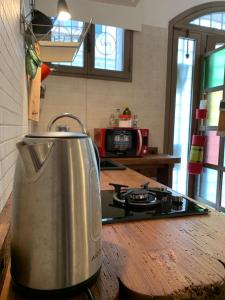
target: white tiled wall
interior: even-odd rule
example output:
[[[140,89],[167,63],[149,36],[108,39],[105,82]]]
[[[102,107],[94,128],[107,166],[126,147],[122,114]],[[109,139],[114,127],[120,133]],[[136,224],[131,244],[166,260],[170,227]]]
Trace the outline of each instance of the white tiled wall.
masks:
[[[144,25],[142,32],[134,32],[134,39],[133,68],[133,78],[132,83],[77,78],[53,76],[49,76],[46,82],[47,87],[46,98],[42,100],[40,124],[34,130],[45,130],[49,119],[55,114],[66,111],[75,113],[86,123],[88,130],[92,133],[94,127],[106,127],[111,113],[117,108],[124,108],[128,105],[133,113],[138,114],[140,127],[149,128],[150,132],[150,145],[159,147],[160,152],[163,148],[164,119],[166,80],[167,37],[167,29]]]
[[[20,32],[20,0],[0,0],[0,211],[2,210],[12,190],[12,185],[14,173],[15,163],[17,155],[17,151],[15,145],[22,135],[27,132],[27,97],[25,75],[24,50],[23,38]]]

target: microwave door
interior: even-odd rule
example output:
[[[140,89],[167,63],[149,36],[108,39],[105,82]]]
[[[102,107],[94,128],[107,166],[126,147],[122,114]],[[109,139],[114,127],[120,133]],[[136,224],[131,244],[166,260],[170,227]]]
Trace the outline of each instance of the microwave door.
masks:
[[[106,151],[108,155],[113,156],[135,156],[136,152],[136,131],[130,130],[124,130],[117,129],[119,130],[113,130],[108,132],[107,136]]]
[[[128,152],[130,147],[131,139],[129,135],[122,133],[121,134],[115,135],[114,138],[114,146],[115,154],[118,155],[127,155]]]

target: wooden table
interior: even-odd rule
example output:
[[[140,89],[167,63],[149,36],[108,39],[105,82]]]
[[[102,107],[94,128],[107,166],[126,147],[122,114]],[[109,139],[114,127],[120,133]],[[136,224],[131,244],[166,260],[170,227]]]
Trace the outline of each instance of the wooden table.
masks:
[[[96,284],[91,288],[96,300],[101,300],[122,299],[136,300],[154,299],[225,299],[225,216],[212,210],[209,216],[194,216],[155,220],[133,222],[104,225],[102,232],[102,269]],[[102,190],[112,189],[108,182],[117,182],[126,184],[134,187],[143,183],[147,178],[129,169],[124,171],[102,171],[101,176],[101,184]],[[0,300],[26,300],[31,299],[20,294],[12,287],[10,274],[8,270],[1,295]],[[86,294],[77,296],[63,297],[64,300],[87,299]],[[149,179],[151,187],[161,185]]]
[[[175,163],[180,163],[180,158],[178,157],[166,154],[150,154],[143,157],[132,157],[126,158],[128,157],[114,158],[110,159],[114,161],[117,161],[126,166],[148,177],[153,178],[159,182],[167,186],[172,187],[172,174],[173,168]]]

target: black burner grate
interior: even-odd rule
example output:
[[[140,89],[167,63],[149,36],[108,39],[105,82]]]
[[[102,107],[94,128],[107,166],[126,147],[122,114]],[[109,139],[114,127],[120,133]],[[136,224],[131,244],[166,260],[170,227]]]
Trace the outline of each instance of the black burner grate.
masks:
[[[183,196],[173,191],[162,188],[149,188],[147,183],[139,188],[132,189],[127,186],[116,184],[110,184],[114,187],[114,191],[102,191],[102,220],[103,224],[137,220],[164,218],[181,216],[196,215],[208,214],[209,210],[196,202],[190,200]]]

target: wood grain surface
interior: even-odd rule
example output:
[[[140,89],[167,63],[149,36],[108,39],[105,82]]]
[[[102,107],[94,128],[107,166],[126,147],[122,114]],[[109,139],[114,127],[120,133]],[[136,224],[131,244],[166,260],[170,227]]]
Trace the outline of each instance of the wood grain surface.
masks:
[[[170,155],[166,154],[151,154],[141,157],[126,157],[110,158],[110,160],[117,161],[127,166],[144,165],[159,165],[170,164],[174,165],[176,163],[180,163],[180,157]]]
[[[225,299],[225,236],[222,236],[225,226],[225,217],[213,212],[211,216],[203,216],[160,220],[144,221],[123,224],[105,225],[103,231],[103,248],[107,249],[106,253],[112,259],[118,257],[114,262],[115,271],[120,280],[124,291],[129,293],[129,299],[134,299],[138,295],[138,299],[142,299],[141,295],[146,295],[154,299],[158,297],[169,299]]]
[[[225,215],[212,210],[209,216],[194,216],[155,220],[141,221],[104,225],[102,232],[102,269],[97,282],[91,289],[96,299],[104,300],[118,299],[150,299],[225,299],[225,237],[224,233],[225,223]],[[131,170],[124,171],[101,171],[101,189],[110,189],[109,182],[122,183],[135,187],[149,180],[151,186],[160,186],[159,184]],[[8,270],[0,300],[28,300],[13,289],[10,275]],[[80,295],[62,299],[87,299],[86,294]]]
[[[108,184],[111,183],[117,183],[127,185],[131,187],[138,187],[144,183],[149,182],[150,186],[154,187],[158,187],[163,186],[163,185],[149,178],[130,169],[125,169],[127,170],[119,171],[120,170],[116,171],[117,170],[111,171],[101,171],[101,190],[113,190],[113,187]]]
[[[34,79],[32,81],[31,79],[29,94],[29,101],[28,116],[29,120],[31,120],[37,122],[39,121],[40,107],[40,97],[41,79],[41,67],[38,67],[36,75]]]
[[[1,291],[6,274],[10,258],[10,250],[9,252],[10,244],[10,229],[11,209],[11,196],[10,198],[2,211],[0,215],[0,291]]]
[[[173,168],[175,163],[180,163],[180,158],[178,157],[166,154],[149,154],[143,157],[124,157],[110,158],[110,160],[116,161],[142,174],[145,176],[153,178],[162,184],[166,185],[167,186],[172,187],[172,176]]]
[[[133,222],[123,224],[103,225],[103,249],[109,260],[114,262],[113,267],[120,281],[120,293],[122,293],[124,299],[159,299],[225,299],[225,215],[212,210],[209,216],[195,216],[156,220]],[[107,171],[102,172],[102,189],[109,189],[108,181],[121,183],[134,187],[141,184],[146,181],[149,181],[151,186],[163,186],[156,182],[145,177],[130,170],[125,172],[115,173]]]

